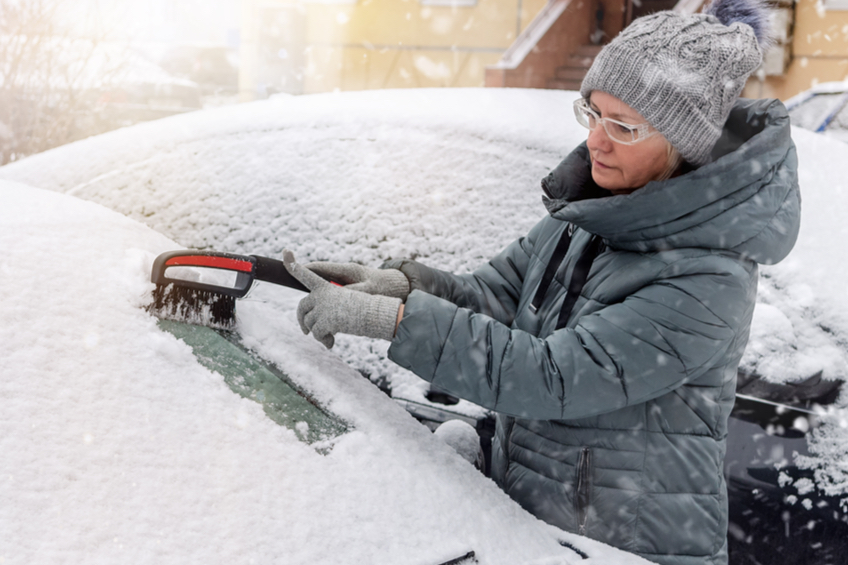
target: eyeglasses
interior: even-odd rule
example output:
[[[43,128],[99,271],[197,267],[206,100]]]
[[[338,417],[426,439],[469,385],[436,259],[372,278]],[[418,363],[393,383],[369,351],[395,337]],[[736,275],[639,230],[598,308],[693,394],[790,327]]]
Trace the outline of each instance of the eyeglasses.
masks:
[[[641,142],[659,132],[647,123],[637,124],[630,124],[609,118],[602,118],[590,108],[586,100],[582,98],[574,101],[574,110],[578,123],[590,130],[594,130],[600,123],[611,140],[620,144],[630,145]]]

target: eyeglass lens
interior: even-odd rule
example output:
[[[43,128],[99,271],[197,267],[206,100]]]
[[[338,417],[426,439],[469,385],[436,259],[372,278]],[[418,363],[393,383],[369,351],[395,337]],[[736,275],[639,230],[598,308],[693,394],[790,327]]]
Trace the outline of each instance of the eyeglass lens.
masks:
[[[612,122],[608,119],[599,119],[595,113],[590,109],[584,106],[575,106],[578,122],[589,129],[594,130],[597,126],[600,120],[607,134],[614,140],[629,143],[636,142],[639,138],[639,132],[637,128],[631,128],[626,125]]]

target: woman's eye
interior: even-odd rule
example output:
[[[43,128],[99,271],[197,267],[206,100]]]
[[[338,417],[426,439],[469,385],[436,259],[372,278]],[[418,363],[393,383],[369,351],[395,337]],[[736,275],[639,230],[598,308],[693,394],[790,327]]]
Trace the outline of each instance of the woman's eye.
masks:
[[[634,128],[621,124],[615,124],[616,127],[621,133],[630,134],[632,133]]]

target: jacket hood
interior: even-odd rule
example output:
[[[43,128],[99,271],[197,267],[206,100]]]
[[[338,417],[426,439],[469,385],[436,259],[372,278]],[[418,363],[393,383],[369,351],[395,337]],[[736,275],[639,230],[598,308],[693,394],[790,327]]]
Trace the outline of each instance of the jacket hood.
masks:
[[[710,162],[683,175],[664,181],[652,182],[628,195],[613,195],[592,181],[589,154],[585,141],[573,151],[542,182],[545,204],[553,217],[573,224],[601,237],[613,248],[643,252],[695,247],[731,251],[762,264],[773,264],[783,259],[794,246],[800,226],[800,194],[797,176],[797,153],[791,137],[788,113],[780,100],[739,99],[732,110],[719,140],[713,149]]]

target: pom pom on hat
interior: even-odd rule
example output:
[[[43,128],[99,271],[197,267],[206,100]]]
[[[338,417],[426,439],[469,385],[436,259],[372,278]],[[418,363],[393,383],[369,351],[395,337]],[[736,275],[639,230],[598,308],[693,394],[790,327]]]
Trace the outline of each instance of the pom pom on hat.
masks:
[[[762,62],[762,49],[770,42],[769,10],[761,0],[715,0],[705,13],[681,14],[671,11],[663,11],[638,18],[601,50],[581,85],[580,94],[587,99],[593,90],[600,90],[618,98],[644,116],[681,154],[686,161],[697,166],[706,164],[730,112],[750,75]]]
[[[723,25],[728,26],[736,22],[742,23],[752,28],[762,50],[766,50],[773,42],[773,38],[769,14],[770,10],[765,2],[761,0],[714,0],[704,9],[703,13],[715,16]]]

